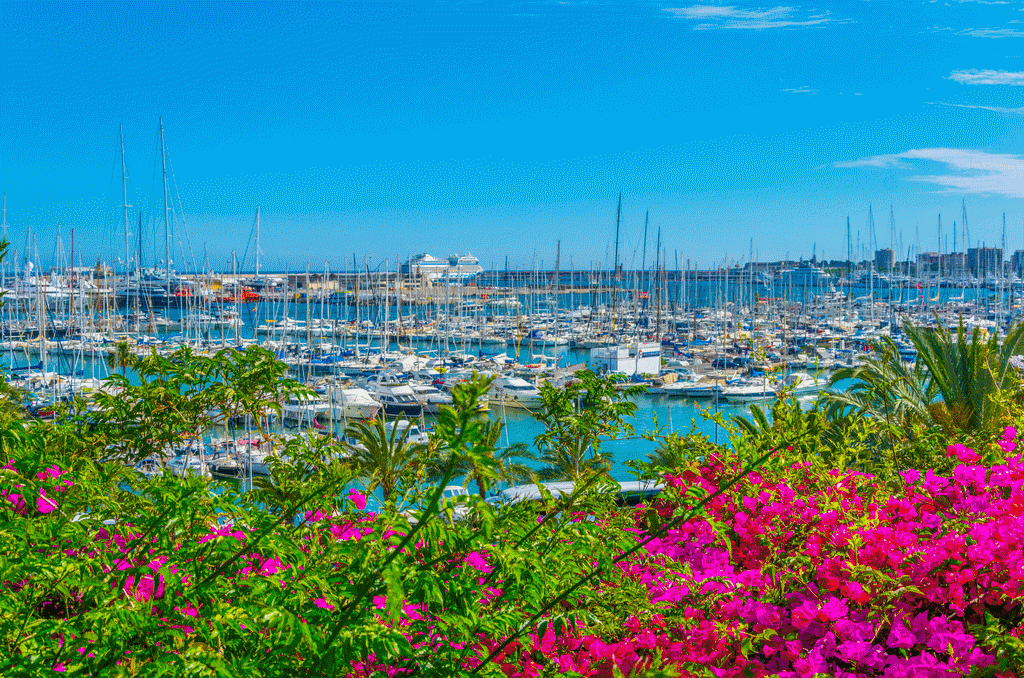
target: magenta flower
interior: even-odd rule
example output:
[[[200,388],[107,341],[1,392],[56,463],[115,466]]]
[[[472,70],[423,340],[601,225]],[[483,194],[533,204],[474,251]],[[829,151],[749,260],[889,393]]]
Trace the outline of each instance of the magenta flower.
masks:
[[[1004,430],[1003,438],[998,443],[1005,453],[1009,453],[1015,451],[1017,444],[1015,440],[1017,433],[1016,429],[1011,426],[1007,426]]]
[[[40,494],[36,501],[36,508],[40,513],[47,514],[52,512],[58,508],[58,505],[54,499],[46,496],[45,489],[41,488],[39,490]]]
[[[361,511],[365,509],[367,501],[366,496],[362,493],[355,489],[350,489],[347,496],[357,510]]]
[[[468,554],[466,560],[466,564],[475,570],[484,574],[490,573],[493,568],[489,566],[485,557],[477,551],[473,551]]]

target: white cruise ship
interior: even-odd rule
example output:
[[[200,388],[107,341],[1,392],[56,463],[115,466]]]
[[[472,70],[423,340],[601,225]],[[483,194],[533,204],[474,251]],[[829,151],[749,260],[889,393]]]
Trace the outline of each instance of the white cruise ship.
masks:
[[[796,286],[811,285],[819,285],[833,282],[833,276],[821,268],[812,265],[808,262],[801,262],[797,268],[779,271],[778,275],[779,279],[783,284]]]
[[[412,256],[402,267],[402,274],[416,276],[427,275],[431,281],[449,281],[459,283],[473,279],[483,271],[478,259],[469,253],[462,256],[455,254],[443,259],[424,253]]]

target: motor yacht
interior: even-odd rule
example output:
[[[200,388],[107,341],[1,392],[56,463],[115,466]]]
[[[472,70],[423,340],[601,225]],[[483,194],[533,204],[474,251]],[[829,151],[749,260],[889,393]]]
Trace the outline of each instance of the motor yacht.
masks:
[[[336,421],[371,419],[376,418],[381,408],[381,403],[375,400],[366,389],[354,387],[335,387],[328,390],[324,398],[330,408],[330,416]]]
[[[508,405],[519,406],[528,409],[539,409],[543,407],[543,402],[537,387],[522,378],[513,376],[507,376],[496,379],[492,386],[492,391],[499,402]]]
[[[428,384],[410,382],[409,385],[418,401],[422,404],[425,412],[429,414],[437,414],[442,405],[452,405],[453,399],[451,395],[443,392],[435,386]]]
[[[293,395],[282,406],[282,417],[286,420],[312,424],[317,417],[325,414],[330,410],[330,406],[322,401],[318,395]]]
[[[395,416],[399,415],[412,416],[420,416],[423,412],[423,406],[417,398],[410,386],[393,375],[381,374],[376,378],[367,381],[367,389],[373,398],[380,402],[385,414]]]

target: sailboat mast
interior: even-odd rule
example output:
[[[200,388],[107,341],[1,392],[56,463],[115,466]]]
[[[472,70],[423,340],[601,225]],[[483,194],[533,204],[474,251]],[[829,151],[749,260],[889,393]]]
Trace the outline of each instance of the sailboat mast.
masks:
[[[255,276],[258,280],[260,271],[260,206],[257,207],[255,237]]]
[[[661,294],[662,290],[662,278],[663,272],[661,246],[661,226],[659,225],[656,250],[655,255],[656,268],[655,283],[657,286],[656,295],[656,301],[657,305],[656,312],[656,329],[655,333],[656,341],[660,342],[661,322],[662,298]],[[648,287],[646,291],[648,295],[648,305],[650,302],[650,291]]]
[[[645,222],[643,244],[643,249],[641,271],[646,272],[646,255],[647,239],[649,220],[649,209],[645,214]],[[649,292],[649,280],[646,280],[644,289]]]
[[[170,293],[170,257],[169,200],[166,163],[166,153],[164,131],[161,117],[159,121],[160,128],[161,150],[164,203],[165,229],[165,267],[167,292]]]
[[[6,195],[3,196],[2,216],[0,216],[0,233],[2,233],[2,242],[7,243],[6,208]],[[0,261],[0,284],[4,283],[6,279],[6,263]],[[15,270],[17,266],[17,258],[15,254]]]
[[[122,171],[123,207],[125,243],[126,250],[125,269],[126,281],[128,275],[130,255],[129,232],[129,225],[128,208],[132,206],[127,203],[126,174],[126,165],[123,135],[123,126],[119,125],[119,131]]]
[[[616,224],[615,246],[612,276],[613,280],[612,313],[612,325],[611,329],[614,334],[615,331],[618,307],[619,259],[619,240],[621,216],[621,201],[622,195],[620,191],[618,202]]]

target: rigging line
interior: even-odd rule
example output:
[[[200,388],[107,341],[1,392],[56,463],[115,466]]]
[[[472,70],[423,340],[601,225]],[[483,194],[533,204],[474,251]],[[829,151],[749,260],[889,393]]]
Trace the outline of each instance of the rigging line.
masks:
[[[192,272],[195,273],[198,269],[195,256],[190,239],[188,234],[187,225],[184,214],[184,210],[180,196],[171,160],[168,157],[168,165],[170,169],[171,182],[174,188],[175,194],[179,208],[178,213],[182,224],[182,228],[184,232],[185,240],[188,246],[188,251],[192,266]],[[167,262],[168,270],[170,267],[170,262]]]
[[[254,239],[255,216],[253,219],[253,226],[250,230],[249,237],[241,259],[240,258],[241,263],[240,267],[244,267],[247,259],[248,250]],[[255,263],[254,266],[255,269]]]

